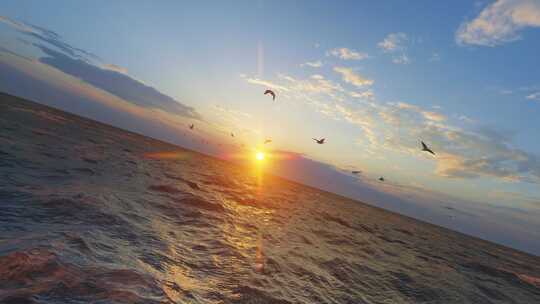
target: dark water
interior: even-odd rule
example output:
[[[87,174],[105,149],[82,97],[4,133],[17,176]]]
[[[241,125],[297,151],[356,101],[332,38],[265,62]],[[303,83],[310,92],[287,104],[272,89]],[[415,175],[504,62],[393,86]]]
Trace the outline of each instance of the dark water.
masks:
[[[0,95],[0,303],[540,303],[540,258],[439,228],[330,194],[267,176],[260,179],[246,168],[235,166],[163,143],[5,95]]]

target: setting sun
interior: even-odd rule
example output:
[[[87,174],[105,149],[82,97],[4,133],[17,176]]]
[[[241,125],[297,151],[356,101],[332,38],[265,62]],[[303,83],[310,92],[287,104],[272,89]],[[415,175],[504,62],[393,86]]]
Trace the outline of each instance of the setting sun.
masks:
[[[257,152],[256,155],[255,154],[257,160],[260,161],[264,160],[265,158],[265,154],[262,152]]]

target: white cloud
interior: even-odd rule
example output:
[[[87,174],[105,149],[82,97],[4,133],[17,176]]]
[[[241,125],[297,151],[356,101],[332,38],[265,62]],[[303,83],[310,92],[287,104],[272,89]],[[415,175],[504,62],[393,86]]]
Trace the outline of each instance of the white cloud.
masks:
[[[391,33],[387,35],[384,40],[378,43],[378,47],[381,48],[384,53],[393,53],[392,62],[396,64],[410,64],[411,60],[406,53],[407,48],[406,44],[407,44],[409,40],[408,36],[405,33],[400,32],[396,33]]]
[[[411,61],[407,55],[406,54],[403,54],[393,57],[392,62],[396,64],[409,64]]]
[[[288,90],[286,87],[267,81],[256,78],[246,78],[246,81],[249,83],[260,85],[265,87],[277,90],[279,90],[287,92]]]
[[[361,132],[357,142],[364,143],[364,152],[371,157],[382,155],[381,150],[386,150],[435,163],[434,174],[440,177],[458,179],[487,178],[508,182],[522,181],[527,182],[540,183],[540,157],[516,148],[512,143],[512,136],[493,129],[480,128],[475,124],[467,124],[468,130],[464,130],[459,124],[455,125],[442,113],[433,107],[426,108],[409,103],[399,102],[385,104],[375,101],[371,91],[357,92],[348,90],[320,75],[316,74],[306,79],[298,79],[285,75],[279,75],[289,91],[291,98],[303,103],[331,119],[342,120],[358,127]],[[334,70],[342,75],[344,81],[365,87],[370,82],[348,68],[335,67]],[[420,151],[420,140],[425,141],[438,155],[434,158]],[[453,115],[459,123],[475,121],[463,115]]]
[[[525,97],[527,98],[525,99],[540,101],[540,92],[536,92],[531,94]]]
[[[307,62],[303,64],[300,65],[302,66],[307,66],[311,67],[316,68],[322,67],[323,65],[322,61],[318,60],[319,61]]]
[[[3,16],[0,16],[0,22],[2,22],[13,28],[22,32],[31,33],[39,33],[39,30],[31,26],[25,24],[8,18]]]
[[[502,44],[520,39],[519,31],[527,27],[540,27],[540,1],[536,0],[498,0],[481,11],[479,15],[471,21],[463,22],[456,33],[456,42],[459,44],[469,44],[493,47]]]
[[[475,123],[475,120],[472,119],[465,115],[459,115],[457,118],[462,121],[466,122],[467,123]]]
[[[329,95],[335,97],[338,92],[345,91],[340,85],[335,83],[330,80],[326,79],[321,75],[316,74],[307,79],[303,80],[297,80],[292,84],[291,89],[298,94],[302,95],[309,94],[324,94]]]
[[[291,76],[282,74],[278,74],[278,77],[286,80],[290,82],[296,82],[296,79]]]
[[[334,48],[336,49],[329,50],[326,54],[345,60],[361,60],[366,59],[369,57],[367,53],[364,53],[356,51],[351,49],[345,48]]]
[[[104,69],[120,73],[124,74],[128,74],[128,69],[117,65],[111,64],[103,64],[101,67]]]
[[[373,92],[368,90],[369,91],[361,92],[362,93],[354,92],[350,92],[350,96],[354,98],[367,99],[371,99],[374,97],[374,93]]]
[[[358,87],[367,86],[371,86],[374,82],[374,81],[370,79],[368,79],[354,72],[351,68],[341,67],[334,67],[334,71],[340,74],[341,74],[343,81],[344,81]]]
[[[401,32],[397,32],[399,33],[391,33],[382,41],[378,43],[378,47],[380,48],[385,52],[394,52],[399,50],[403,50],[405,48],[404,44],[407,42],[408,38],[406,34]]]
[[[440,113],[429,111],[419,106],[402,102],[383,104],[372,102],[365,102],[358,105],[339,106],[338,113],[346,120],[361,127],[365,134],[369,136],[370,148],[378,150],[387,149],[396,152],[418,157],[427,157],[419,150],[419,141],[423,140],[436,151],[438,158],[427,158],[436,162],[435,174],[443,177],[464,179],[480,177],[494,178],[509,182],[523,181],[540,183],[540,157],[523,151],[513,147],[511,143],[511,137],[491,129],[486,128],[466,131],[446,123],[446,116]]]
[[[248,83],[259,85],[266,87],[275,88],[282,91],[287,92],[287,94],[281,94],[282,97],[300,101],[310,104],[318,104],[317,110],[328,112],[328,109],[323,109],[326,105],[318,99],[329,99],[336,100],[341,99],[340,95],[343,95],[346,90],[339,84],[325,78],[323,75],[317,74],[312,75],[306,79],[300,79],[284,74],[278,74],[279,82],[276,83],[248,77],[244,78]]]
[[[425,118],[431,121],[441,122],[446,120],[447,118],[446,116],[442,114],[437,112],[427,111],[423,111],[421,112],[424,117]]]

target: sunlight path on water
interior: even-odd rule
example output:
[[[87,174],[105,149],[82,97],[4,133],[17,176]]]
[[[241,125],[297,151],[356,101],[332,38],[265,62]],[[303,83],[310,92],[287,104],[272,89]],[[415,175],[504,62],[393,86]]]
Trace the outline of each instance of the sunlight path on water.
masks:
[[[539,303],[538,287],[540,280],[539,258],[467,236],[265,174],[274,159],[287,156],[265,150],[265,161],[257,161],[253,150],[237,156],[248,164],[238,166],[22,100],[13,98],[0,102],[0,154],[0,176],[4,182],[0,188],[0,287],[0,303],[73,303],[227,303],[473,303]]]

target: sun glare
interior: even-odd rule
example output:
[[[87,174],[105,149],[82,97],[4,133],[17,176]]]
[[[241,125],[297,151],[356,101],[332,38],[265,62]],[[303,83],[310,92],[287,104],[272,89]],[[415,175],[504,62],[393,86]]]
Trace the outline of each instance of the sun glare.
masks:
[[[262,152],[257,152],[255,156],[258,161],[261,161],[265,159],[265,154]]]

